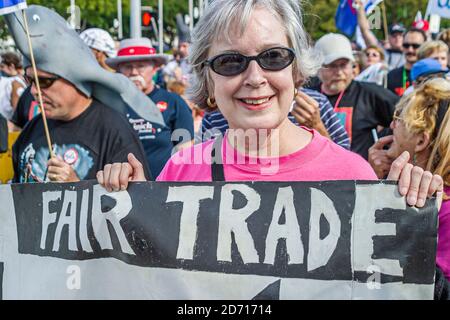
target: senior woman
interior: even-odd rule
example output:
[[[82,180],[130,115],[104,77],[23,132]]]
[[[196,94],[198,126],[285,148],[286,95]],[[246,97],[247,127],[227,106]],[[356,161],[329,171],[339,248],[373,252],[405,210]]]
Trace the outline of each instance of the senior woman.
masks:
[[[302,13],[297,0],[215,0],[194,29],[190,57],[193,68],[190,91],[191,100],[203,109],[216,104],[228,122],[230,129],[222,140],[208,141],[177,153],[168,161],[157,181],[209,181],[216,180],[239,181],[300,181],[377,179],[373,170],[364,159],[336,145],[313,130],[295,126],[287,117],[295,94],[295,88],[316,71],[320,63],[314,56],[302,24]],[[409,164],[409,155],[405,151],[394,163],[388,177],[393,180],[399,180],[399,192],[407,197],[407,202],[411,205],[423,206],[427,197],[435,193],[442,194],[443,185],[442,178]],[[97,176],[99,182],[109,191],[128,188],[128,181],[145,181],[140,163],[130,154],[129,162],[107,165]],[[247,140],[249,136],[256,137],[252,144]]]
[[[387,159],[393,159],[406,150],[412,155],[413,163],[422,168],[443,176],[445,186],[444,201],[439,214],[439,229],[437,259],[437,263],[441,268],[447,278],[450,279],[450,113],[449,109],[450,97],[450,82],[440,77],[426,82],[411,94],[402,98],[396,108],[394,119],[391,125],[393,136],[385,139],[392,141],[389,150],[377,152],[384,153]],[[370,154],[375,157],[374,150]],[[384,156],[380,154],[376,156]]]

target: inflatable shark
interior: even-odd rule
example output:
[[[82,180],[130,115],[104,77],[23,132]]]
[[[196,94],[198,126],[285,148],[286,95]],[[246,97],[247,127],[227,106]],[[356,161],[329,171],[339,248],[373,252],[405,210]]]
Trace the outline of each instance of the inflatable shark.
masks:
[[[60,76],[70,82],[83,93],[126,115],[128,105],[140,116],[151,122],[161,125],[165,125],[162,115],[155,103],[137,88],[132,81],[121,74],[116,74],[105,70],[99,65],[89,47],[84,43],[76,32],[68,26],[67,22],[55,12],[45,7],[33,5],[25,9],[36,63],[38,69]],[[19,11],[5,16],[8,27],[17,47],[24,56],[25,66],[30,66],[30,53],[22,15]]]

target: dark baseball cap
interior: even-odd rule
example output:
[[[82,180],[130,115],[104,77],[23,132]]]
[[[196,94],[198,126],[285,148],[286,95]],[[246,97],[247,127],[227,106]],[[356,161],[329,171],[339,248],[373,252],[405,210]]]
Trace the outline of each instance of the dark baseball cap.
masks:
[[[390,26],[389,30],[389,34],[399,33],[403,33],[406,32],[406,28],[401,24],[394,24]]]

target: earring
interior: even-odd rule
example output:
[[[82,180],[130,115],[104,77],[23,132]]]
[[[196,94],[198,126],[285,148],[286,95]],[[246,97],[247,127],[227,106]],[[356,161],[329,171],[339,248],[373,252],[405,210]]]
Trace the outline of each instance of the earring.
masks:
[[[211,109],[216,109],[217,107],[217,106],[216,102],[214,98],[208,97],[206,102],[207,102],[208,107]]]
[[[298,89],[296,88],[294,88],[294,100],[295,98],[296,97],[298,93]]]

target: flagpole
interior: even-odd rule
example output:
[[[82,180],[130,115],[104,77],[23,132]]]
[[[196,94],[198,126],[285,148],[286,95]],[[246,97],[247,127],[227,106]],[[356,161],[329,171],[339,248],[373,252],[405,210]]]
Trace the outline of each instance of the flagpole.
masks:
[[[388,31],[387,18],[386,9],[384,1],[381,2],[381,7],[383,14],[383,20],[385,39],[387,43],[388,41]]]
[[[38,98],[42,116],[44,124],[45,133],[50,154],[51,158],[55,157],[54,156],[50,135],[48,128],[47,122],[44,105],[43,103],[39,80],[35,61],[33,51],[31,39],[26,15],[25,10],[22,10],[23,17],[25,29],[27,37],[30,54],[31,61],[35,80],[35,84],[37,89],[38,94]]]

